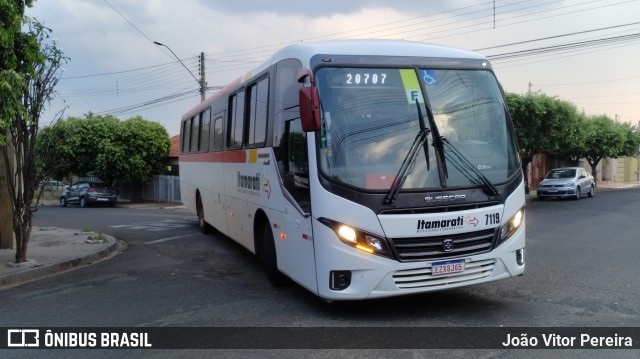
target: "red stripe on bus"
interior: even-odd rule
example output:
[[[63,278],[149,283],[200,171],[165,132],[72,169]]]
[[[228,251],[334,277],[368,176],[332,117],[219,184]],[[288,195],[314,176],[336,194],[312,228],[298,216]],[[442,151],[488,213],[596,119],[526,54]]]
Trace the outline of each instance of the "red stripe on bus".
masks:
[[[195,153],[183,154],[179,157],[180,162],[200,162],[223,163],[246,163],[246,150],[237,150],[235,151],[208,152],[206,153]]]

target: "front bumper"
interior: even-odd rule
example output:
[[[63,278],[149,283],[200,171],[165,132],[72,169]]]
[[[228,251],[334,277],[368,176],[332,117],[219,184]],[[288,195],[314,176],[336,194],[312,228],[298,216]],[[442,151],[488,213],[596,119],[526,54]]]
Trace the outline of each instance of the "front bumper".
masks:
[[[546,187],[538,188],[537,193],[537,197],[572,197],[576,196],[576,187],[562,186],[564,187]]]

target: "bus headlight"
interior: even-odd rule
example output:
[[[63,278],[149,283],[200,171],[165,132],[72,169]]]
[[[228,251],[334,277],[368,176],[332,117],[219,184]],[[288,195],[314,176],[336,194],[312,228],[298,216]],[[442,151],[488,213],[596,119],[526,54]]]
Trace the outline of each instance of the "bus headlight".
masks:
[[[515,213],[507,222],[507,223],[500,228],[500,237],[498,242],[498,246],[500,244],[512,236],[521,225],[524,221],[524,209],[522,208]]]
[[[344,243],[364,252],[383,256],[390,257],[390,251],[388,250],[388,246],[385,239],[375,235],[373,235],[347,225],[323,218],[318,221],[333,229],[339,239]]]

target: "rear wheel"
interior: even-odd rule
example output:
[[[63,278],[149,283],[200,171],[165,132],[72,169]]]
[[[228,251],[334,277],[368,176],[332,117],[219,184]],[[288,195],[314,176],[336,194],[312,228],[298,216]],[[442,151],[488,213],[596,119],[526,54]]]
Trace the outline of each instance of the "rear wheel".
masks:
[[[199,229],[201,233],[205,234],[210,233],[212,232],[212,228],[206,221],[204,215],[204,211],[202,201],[199,195],[198,194],[197,201],[197,212]]]
[[[269,225],[264,225],[262,233],[263,249],[262,258],[266,274],[270,282],[275,286],[281,286],[287,284],[289,280],[286,276],[279,271],[277,265],[277,256],[273,234],[273,233]]]
[[[88,204],[85,198],[86,197],[81,197],[80,200],[80,206],[81,208],[85,208],[88,207]]]

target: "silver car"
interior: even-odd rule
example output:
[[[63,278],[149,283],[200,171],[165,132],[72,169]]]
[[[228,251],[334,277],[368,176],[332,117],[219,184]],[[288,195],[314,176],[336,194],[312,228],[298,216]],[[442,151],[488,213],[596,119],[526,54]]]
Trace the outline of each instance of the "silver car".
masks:
[[[537,195],[538,199],[543,200],[550,197],[569,197],[578,200],[585,194],[589,197],[593,197],[595,193],[595,183],[593,178],[584,168],[578,167],[566,167],[553,169],[548,173],[540,183],[537,190]]]

